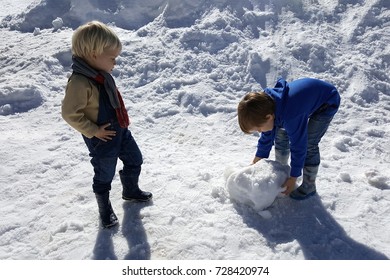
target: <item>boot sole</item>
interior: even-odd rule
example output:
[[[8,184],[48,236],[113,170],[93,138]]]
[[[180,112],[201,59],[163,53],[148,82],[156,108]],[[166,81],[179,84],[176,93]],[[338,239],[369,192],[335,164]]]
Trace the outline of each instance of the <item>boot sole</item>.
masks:
[[[310,193],[306,194],[302,192],[299,190],[298,189],[298,194],[293,195],[291,194],[290,193],[290,198],[294,199],[295,200],[303,200],[307,199],[316,194],[316,191],[314,191]]]
[[[106,229],[114,227],[119,224],[119,221],[115,221],[115,222],[108,225],[101,225],[104,226],[102,227]]]
[[[141,202],[146,202],[151,200],[152,198],[152,196],[146,199],[144,199],[130,198],[124,197],[122,195],[122,199],[126,201]]]

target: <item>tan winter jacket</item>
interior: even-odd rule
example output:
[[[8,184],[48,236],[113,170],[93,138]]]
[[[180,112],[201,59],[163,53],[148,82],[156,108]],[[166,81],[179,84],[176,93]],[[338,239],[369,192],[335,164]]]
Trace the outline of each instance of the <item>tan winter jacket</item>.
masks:
[[[96,133],[98,129],[97,123],[99,104],[99,90],[89,79],[81,75],[72,75],[69,80],[66,87],[65,96],[62,102],[62,117],[68,124],[88,138],[92,138]]]

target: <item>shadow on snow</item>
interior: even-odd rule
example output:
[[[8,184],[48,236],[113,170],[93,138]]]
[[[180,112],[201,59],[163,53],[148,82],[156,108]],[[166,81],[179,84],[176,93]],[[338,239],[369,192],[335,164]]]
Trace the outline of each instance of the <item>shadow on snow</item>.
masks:
[[[318,195],[315,195],[307,200],[301,201],[296,201],[288,198],[282,199],[277,199],[272,206],[268,209],[272,214],[272,218],[268,219],[263,219],[247,206],[235,203],[234,205],[239,214],[243,217],[244,222],[250,227],[256,229],[261,235],[265,237],[270,248],[275,249],[278,245],[290,242],[296,240],[299,244],[305,258],[309,260],[380,260],[389,259],[386,255],[371,248],[352,239],[327,211],[323,205]]]
[[[142,218],[140,214],[142,208],[152,205],[153,202],[143,203],[139,203],[123,202],[124,216],[121,225],[121,230],[128,243],[129,251],[124,257],[125,260],[149,260],[151,256],[150,246],[147,240],[147,236],[142,222]],[[96,239],[96,243],[93,252],[93,259],[102,260],[117,260],[118,258],[115,253],[112,237],[119,231],[118,226],[111,229],[104,229],[100,228]]]

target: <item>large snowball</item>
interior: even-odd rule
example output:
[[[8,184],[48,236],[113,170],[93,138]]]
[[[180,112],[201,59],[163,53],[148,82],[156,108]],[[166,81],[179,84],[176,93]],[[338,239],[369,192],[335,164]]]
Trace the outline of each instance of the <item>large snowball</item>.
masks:
[[[233,172],[229,175],[226,182],[226,186],[232,200],[248,205],[253,208],[258,212],[262,211],[271,205],[279,194],[284,190],[282,186],[289,174],[289,166],[280,164],[279,162],[263,159],[256,163]]]

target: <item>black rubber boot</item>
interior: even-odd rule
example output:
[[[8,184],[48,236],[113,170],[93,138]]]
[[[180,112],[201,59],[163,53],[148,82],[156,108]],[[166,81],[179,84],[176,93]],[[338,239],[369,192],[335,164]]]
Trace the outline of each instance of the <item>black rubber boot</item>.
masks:
[[[152,193],[143,191],[139,189],[138,182],[138,177],[136,177],[128,176],[124,175],[122,170],[119,171],[120,178],[123,188],[122,194],[122,198],[125,200],[132,200],[144,202],[149,201],[152,197]]]
[[[102,193],[95,193],[96,198],[98,206],[100,217],[102,224],[103,227],[106,228],[112,227],[118,224],[118,219],[114,212],[109,199],[109,191]]]
[[[297,188],[297,189],[290,193],[290,197],[297,200],[302,200],[308,198],[316,193],[316,183],[315,183],[318,172],[319,166],[305,166],[303,169],[303,181],[300,187]]]

